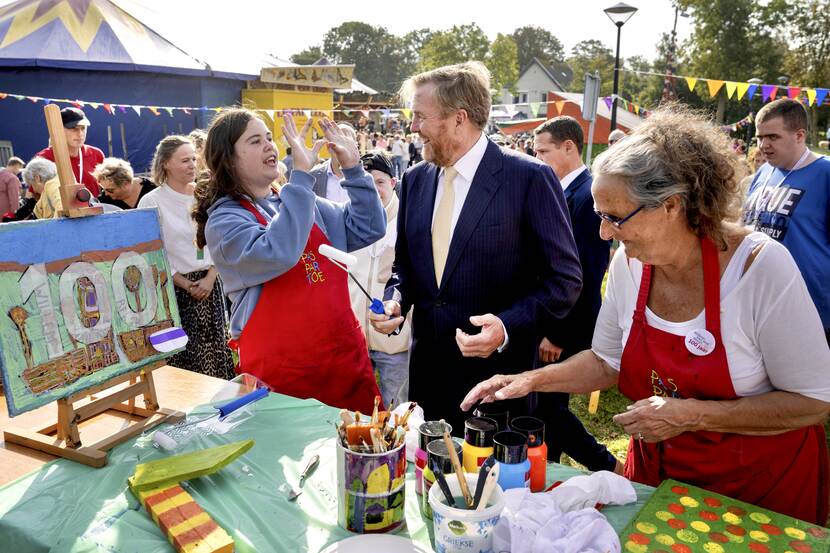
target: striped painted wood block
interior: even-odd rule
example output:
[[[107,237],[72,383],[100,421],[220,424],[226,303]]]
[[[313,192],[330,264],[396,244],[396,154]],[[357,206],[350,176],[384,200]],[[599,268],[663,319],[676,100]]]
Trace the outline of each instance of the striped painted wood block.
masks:
[[[137,495],[154,521],[160,528],[177,551],[183,553],[233,553],[234,541],[195,501],[180,485],[176,484],[168,486],[139,491]]]

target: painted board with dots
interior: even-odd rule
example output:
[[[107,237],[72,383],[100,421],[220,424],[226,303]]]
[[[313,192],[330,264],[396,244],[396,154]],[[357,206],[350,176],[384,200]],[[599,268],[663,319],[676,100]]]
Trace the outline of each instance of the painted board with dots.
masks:
[[[720,553],[742,552],[751,553],[824,553],[830,550],[830,530],[787,516],[693,486],[669,479],[663,482],[637,515],[619,535],[623,551],[630,553]]]

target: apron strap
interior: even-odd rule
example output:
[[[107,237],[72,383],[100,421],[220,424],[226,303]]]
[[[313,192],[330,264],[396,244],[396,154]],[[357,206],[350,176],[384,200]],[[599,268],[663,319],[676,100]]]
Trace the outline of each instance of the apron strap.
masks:
[[[238,201],[245,209],[252,213],[260,225],[268,226],[268,223],[262,215],[256,208],[248,199],[244,198],[240,198]]]
[[[706,327],[716,338],[720,342],[721,317],[720,316],[720,272],[717,248],[710,238],[706,237],[700,237],[704,278],[704,288],[705,310]]]
[[[645,310],[647,303],[649,292],[653,266],[648,264],[643,264],[640,287],[639,289],[637,301],[632,321],[644,323],[645,321]]]

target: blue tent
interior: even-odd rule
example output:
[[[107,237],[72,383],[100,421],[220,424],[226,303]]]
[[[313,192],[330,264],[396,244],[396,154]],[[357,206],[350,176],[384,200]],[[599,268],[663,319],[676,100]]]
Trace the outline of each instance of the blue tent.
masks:
[[[43,115],[44,101],[36,98],[80,100],[94,104],[80,104],[91,122],[86,143],[99,147],[105,154],[128,159],[138,173],[148,168],[157,143],[165,134],[182,133],[207,126],[215,112],[200,109],[191,112],[158,110],[159,116],[144,108],[138,112],[128,106],[195,107],[239,104],[241,91],[247,80],[255,79],[257,75],[213,72],[208,65],[197,60],[108,0],[21,0],[0,9],[0,143],[10,141],[15,155],[28,159],[48,144],[48,134]],[[57,102],[62,108],[70,104]]]

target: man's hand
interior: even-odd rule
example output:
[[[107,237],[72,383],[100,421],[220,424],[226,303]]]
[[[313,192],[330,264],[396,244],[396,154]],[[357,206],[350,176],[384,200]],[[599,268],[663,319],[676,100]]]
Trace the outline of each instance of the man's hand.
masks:
[[[547,338],[544,337],[539,347],[539,354],[540,360],[544,363],[552,363],[557,362],[561,354],[564,349],[550,342]]]
[[[505,332],[503,323],[499,318],[492,314],[470,317],[470,322],[475,326],[483,328],[480,333],[475,335],[470,335],[464,332],[460,329],[456,329],[456,341],[461,352],[464,357],[479,357],[484,358],[488,357],[504,343],[505,337]]]
[[[401,306],[397,301],[389,300],[384,303],[385,314],[381,315],[370,311],[368,313],[370,322],[375,330],[383,334],[391,334],[404,322],[404,318],[401,314]]]

